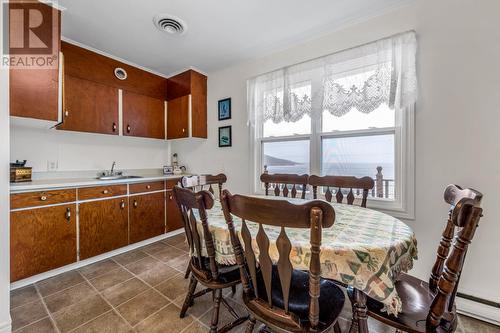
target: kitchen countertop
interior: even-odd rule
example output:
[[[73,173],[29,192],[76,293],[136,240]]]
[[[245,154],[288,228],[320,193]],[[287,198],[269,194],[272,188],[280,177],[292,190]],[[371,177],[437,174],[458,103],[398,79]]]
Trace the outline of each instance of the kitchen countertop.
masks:
[[[185,175],[144,175],[146,176],[137,175],[142,177],[140,178],[133,178],[113,180],[101,180],[94,178],[85,177],[79,178],[53,179],[36,179],[29,182],[15,183],[10,183],[10,189],[11,193],[34,191],[40,190],[59,189],[79,187],[104,185],[138,183],[151,181],[173,179],[180,178]]]

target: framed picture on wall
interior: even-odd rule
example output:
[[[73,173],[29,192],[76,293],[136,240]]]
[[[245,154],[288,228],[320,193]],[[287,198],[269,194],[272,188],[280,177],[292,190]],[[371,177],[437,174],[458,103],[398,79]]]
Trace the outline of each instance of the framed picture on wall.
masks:
[[[218,119],[219,121],[224,120],[231,119],[231,98],[227,98],[218,101]]]
[[[231,147],[232,145],[232,135],[231,126],[225,126],[223,127],[219,127],[219,147]]]

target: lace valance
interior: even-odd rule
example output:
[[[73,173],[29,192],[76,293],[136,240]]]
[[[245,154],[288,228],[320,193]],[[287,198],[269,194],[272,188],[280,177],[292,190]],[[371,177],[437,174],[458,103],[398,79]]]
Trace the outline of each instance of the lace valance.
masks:
[[[303,116],[312,114],[313,105],[339,117],[354,109],[364,113],[370,113],[385,103],[391,108],[404,108],[415,103],[417,95],[416,58],[416,34],[412,31],[394,36],[285,68],[248,80],[248,100],[249,122],[253,123],[258,117],[260,121],[272,120],[274,123],[299,121]]]

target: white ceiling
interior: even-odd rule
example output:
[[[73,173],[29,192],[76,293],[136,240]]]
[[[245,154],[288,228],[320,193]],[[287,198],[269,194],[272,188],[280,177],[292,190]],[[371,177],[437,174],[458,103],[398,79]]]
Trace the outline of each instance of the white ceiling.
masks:
[[[89,46],[166,75],[190,67],[194,67],[206,72],[218,70],[241,61],[259,57],[332,31],[350,21],[373,15],[408,2],[407,0],[154,0],[58,0],[59,5],[65,8],[62,21],[62,33],[64,37]],[[157,30],[153,23],[153,17],[160,13],[166,13],[179,17],[187,23],[187,32],[181,36],[173,36]]]

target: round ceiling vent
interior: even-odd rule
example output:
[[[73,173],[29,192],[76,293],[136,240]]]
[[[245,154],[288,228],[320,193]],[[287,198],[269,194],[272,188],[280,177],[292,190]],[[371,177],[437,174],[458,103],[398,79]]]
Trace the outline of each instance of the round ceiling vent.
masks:
[[[187,29],[185,22],[178,18],[170,15],[163,14],[155,16],[154,21],[156,27],[160,30],[166,32],[170,34],[175,34],[180,35],[184,33]]]

